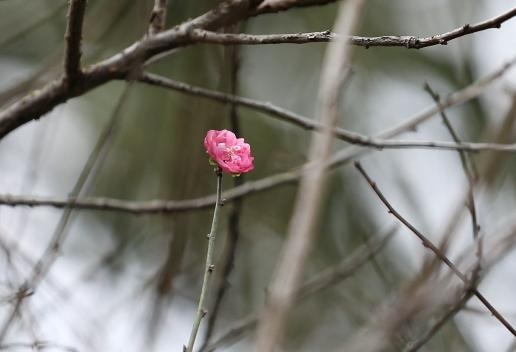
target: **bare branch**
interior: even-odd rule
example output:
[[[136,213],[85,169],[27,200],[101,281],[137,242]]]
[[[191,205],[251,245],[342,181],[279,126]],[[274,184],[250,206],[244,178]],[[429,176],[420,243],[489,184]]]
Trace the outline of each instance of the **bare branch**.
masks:
[[[474,194],[474,189],[477,182],[472,171],[475,170],[473,158],[462,150],[458,150],[462,168],[468,182],[467,201],[467,207],[470,213],[473,238],[477,245],[476,252],[478,266],[477,271],[481,271],[482,249],[482,240],[479,236],[480,228],[478,221],[477,209]],[[440,114],[445,125],[453,139],[457,143],[461,143],[461,140],[452,125],[444,110]],[[425,84],[425,88],[435,102],[439,105],[441,100],[439,95],[432,89],[428,83]]]
[[[65,76],[49,83],[43,87],[30,93],[4,110],[0,112],[0,138],[26,123],[39,118],[67,100],[85,93],[112,80],[126,77],[135,67],[139,67],[141,63],[171,50],[196,43],[191,34],[195,29],[215,30],[225,25],[229,25],[253,15],[269,12],[273,9],[277,9],[276,5],[281,4],[282,9],[301,6],[310,6],[324,4],[332,1],[282,1],[274,2],[274,7],[267,5],[257,11],[256,2],[249,0],[234,0],[223,3],[213,10],[173,28],[155,35],[146,37],[134,43],[117,54],[85,70],[81,74],[82,79],[74,84],[74,89],[69,89]],[[448,41],[473,32],[495,27],[514,15],[515,9],[493,19],[471,26],[465,26],[440,36],[435,36],[436,40],[441,43]],[[80,56],[71,55],[69,60],[64,61],[70,63],[70,69],[65,72],[80,73],[78,64]],[[80,41],[76,41],[77,36],[73,35],[69,38],[75,38],[69,46],[71,53],[81,53],[75,49],[80,47]],[[86,0],[75,0],[78,6]],[[76,29],[75,24],[83,22],[75,20],[72,28]]]
[[[314,163],[313,167],[305,169],[301,177],[292,215],[289,224],[286,240],[282,247],[278,261],[276,265],[263,312],[258,326],[255,350],[261,352],[270,352],[274,351],[283,333],[285,321],[292,304],[291,297],[298,287],[308,255],[310,251],[318,216],[318,210],[321,206],[327,178],[325,163],[330,157],[332,142],[332,131],[336,124],[338,115],[338,101],[342,87],[349,74],[351,63],[351,50],[346,40],[337,38],[328,46],[321,72],[317,106],[317,118],[322,126],[320,134],[313,134],[310,145],[308,158],[310,163]],[[352,34],[358,25],[365,0],[348,0],[340,5],[335,25],[336,31],[345,37]]]
[[[82,74],[80,65],[81,57],[81,52],[82,30],[83,23],[87,0],[70,0],[69,10],[67,15],[68,19],[67,27],[65,37],[65,49],[64,70],[65,74],[64,77],[66,82],[72,87]]]
[[[167,9],[167,0],[155,0],[153,9],[151,15],[150,19],[149,34],[154,35],[164,30],[165,28]]]
[[[391,214],[395,217],[420,239],[423,245],[434,253],[436,257],[447,266],[448,266],[457,277],[466,284],[468,284],[468,279],[447,256],[443,253],[424,235],[418,230],[393,207],[379,189],[374,181],[369,176],[358,162],[355,162],[355,166],[366,180],[378,197],[387,208],[390,214]],[[514,336],[516,336],[516,331],[512,325],[508,322],[476,288],[471,288],[472,292],[500,323],[505,326],[508,331]]]
[[[314,120],[270,103],[224,93],[190,85],[157,75],[149,73],[142,73],[137,80],[145,83],[170,89],[187,94],[207,98],[223,103],[240,105],[257,111],[261,111],[279,119],[293,124],[307,130],[320,132],[323,128],[322,124]],[[332,129],[332,134],[337,138],[350,143],[379,149],[416,148],[424,148],[450,150],[461,150],[474,151],[491,150],[511,152],[516,151],[516,144],[503,145],[484,143],[476,143],[429,141],[399,141],[374,138],[367,136],[338,127]],[[432,115],[445,109],[464,99],[470,99],[470,94],[475,95],[479,94],[478,90],[481,86],[474,85],[443,100],[435,107],[429,108]],[[510,62],[511,66],[515,64],[516,60]],[[488,84],[491,80],[481,83]]]
[[[194,43],[188,39],[188,32],[193,29],[198,28],[213,30],[236,22],[248,16],[250,10],[254,8],[251,0],[231,0],[221,4],[216,8],[200,16],[171,29],[152,36],[148,36],[134,43],[115,55],[84,70],[82,74],[82,79],[74,84],[74,89],[70,89],[64,76],[49,83],[43,87],[30,93],[0,112],[0,138],[26,123],[39,118],[50,111],[58,105],[65,102],[71,98],[81,95],[112,80],[126,77],[147,60],[161,53]]]
[[[516,16],[516,7],[500,15],[473,25],[464,25],[448,32],[427,37],[405,36],[381,36],[375,37],[349,36],[350,44],[367,48],[372,47],[404,47],[410,49],[418,49],[438,45],[447,45],[449,41],[471,34],[493,28],[500,28],[503,23]],[[191,38],[197,42],[227,45],[252,45],[275,44],[302,44],[318,42],[329,42],[339,36],[329,31],[302,33],[276,34],[260,35],[248,34],[218,33],[199,29],[191,31]]]

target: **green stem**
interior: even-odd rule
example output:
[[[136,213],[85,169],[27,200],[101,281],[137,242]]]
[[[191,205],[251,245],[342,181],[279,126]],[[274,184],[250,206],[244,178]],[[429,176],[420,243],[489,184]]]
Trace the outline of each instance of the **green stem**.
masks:
[[[188,346],[184,346],[183,351],[186,352],[193,352],[194,343],[200,326],[201,321],[207,312],[205,308],[205,302],[210,282],[211,275],[214,270],[213,256],[214,252],[214,245],[215,241],[221,203],[222,173],[221,169],[217,168],[215,172],[217,177],[217,196],[210,233],[208,235],[208,246],[204,276],[201,292],[199,300],[196,318],[193,325],[188,344]]]

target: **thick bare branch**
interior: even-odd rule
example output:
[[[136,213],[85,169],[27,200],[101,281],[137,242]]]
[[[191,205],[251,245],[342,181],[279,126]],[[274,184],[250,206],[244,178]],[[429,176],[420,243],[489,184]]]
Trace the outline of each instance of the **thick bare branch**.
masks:
[[[67,27],[65,37],[65,42],[66,44],[65,49],[64,70],[66,82],[72,87],[81,75],[81,52],[82,30],[83,23],[87,0],[70,0],[69,10],[67,15],[68,19]]]
[[[254,1],[248,0],[232,0],[221,4],[215,9],[171,29],[152,36],[148,36],[134,43],[115,55],[84,70],[79,81],[70,89],[64,76],[49,83],[42,88],[32,92],[0,112],[0,138],[26,123],[39,118],[50,111],[58,105],[72,98],[83,94],[109,81],[126,77],[149,58],[172,49],[188,45],[194,43],[187,38],[190,30],[197,28],[212,30],[234,23],[246,17],[254,6]]]
[[[215,9],[171,29],[142,39],[134,43],[117,54],[84,70],[81,76],[81,80],[75,83],[72,89],[68,85],[64,75],[41,88],[30,93],[0,112],[0,138],[26,123],[39,118],[50,111],[56,106],[85,93],[112,80],[124,78],[136,67],[140,66],[141,63],[177,48],[197,43],[191,33],[197,29],[212,31],[225,25],[229,25],[251,16],[269,12],[276,12],[280,8],[284,10],[292,7],[322,5],[332,1],[284,1],[270,2],[262,7],[257,7],[261,1],[243,0],[232,0],[221,4]],[[514,16],[515,9],[493,19],[471,26],[465,26],[442,35],[432,37],[423,43],[427,46],[437,40],[440,44],[467,34],[490,28],[496,27],[506,20]],[[80,56],[70,60],[70,67],[77,67]],[[77,47],[81,43],[75,41],[69,48]],[[79,4],[85,0],[75,0]],[[71,50],[71,52],[80,53],[80,51]],[[81,72],[72,70],[67,72]]]

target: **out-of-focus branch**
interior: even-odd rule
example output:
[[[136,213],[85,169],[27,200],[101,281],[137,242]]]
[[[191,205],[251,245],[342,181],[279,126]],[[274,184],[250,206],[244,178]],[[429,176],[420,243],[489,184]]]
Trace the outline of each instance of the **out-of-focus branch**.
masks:
[[[415,340],[410,342],[402,352],[416,352],[422,347],[451,319],[460,311],[471,297],[473,293],[471,290],[475,285],[472,279],[471,282],[465,287],[464,291],[460,297],[454,303],[450,305],[440,317],[436,321],[432,323],[431,327],[422,335]]]
[[[316,116],[322,127],[320,134],[314,133],[310,145],[308,158],[314,167],[305,169],[301,176],[296,199],[289,224],[285,242],[281,249],[278,261],[276,265],[263,312],[258,326],[255,350],[261,352],[273,352],[283,334],[285,322],[292,305],[292,295],[298,288],[311,247],[320,207],[321,209],[326,182],[326,170],[325,163],[330,157],[332,142],[332,131],[338,120],[338,102],[343,84],[349,76],[351,61],[351,49],[346,40],[337,37],[328,47],[321,72]],[[353,34],[357,27],[365,0],[348,0],[340,5],[335,26],[335,31],[344,37]]]
[[[82,30],[83,23],[87,0],[70,0],[69,10],[67,15],[68,19],[67,27],[65,37],[65,42],[64,75],[64,79],[69,86],[73,86],[80,77],[82,73],[80,64],[81,58],[81,52]]]
[[[376,37],[346,36],[352,45],[362,46],[366,48],[373,47],[403,47],[411,49],[418,49],[438,45],[447,45],[449,41],[478,32],[495,28],[500,28],[503,23],[516,16],[516,7],[498,16],[472,25],[466,24],[460,27],[444,33],[435,35],[428,37],[404,36],[380,36]],[[246,34],[222,33],[213,32],[200,29],[196,29],[191,32],[191,36],[195,41],[200,42],[227,45],[248,45],[281,44],[287,43],[294,44],[303,44],[317,42],[328,42],[338,37],[338,34],[326,31],[303,33],[273,34],[264,35]]]
[[[387,297],[381,305],[374,309],[374,313],[370,317],[368,323],[352,336],[342,347],[339,351],[352,352],[381,352],[389,350],[396,337],[400,337],[406,329],[419,321],[427,321],[434,310],[450,305],[451,298],[460,295],[468,295],[468,288],[472,285],[468,283],[463,287],[455,285],[450,285],[449,278],[440,278],[429,273],[422,273],[402,286],[400,290],[392,297]],[[439,291],[439,295],[434,294]]]
[[[18,314],[21,308],[23,301],[27,296],[26,292],[34,292],[49,271],[52,266],[57,259],[61,248],[67,236],[69,226],[74,208],[66,207],[61,216],[48,245],[40,259],[36,262],[28,279],[19,289],[19,293],[12,310],[2,324],[0,330],[0,343],[3,341],[15,318]],[[110,147],[113,135],[117,128],[122,115],[121,110],[130,90],[130,85],[127,85],[123,92],[115,109],[105,128],[100,135],[83,168],[71,192],[73,197],[77,197],[81,195],[91,175],[105,159],[106,154]]]
[[[294,303],[299,303],[326,289],[344,281],[355,273],[368,262],[384,248],[396,232],[398,226],[393,226],[386,234],[367,242],[359,247],[349,256],[337,265],[326,268],[303,283],[294,293],[291,299]],[[252,315],[237,321],[229,326],[213,341],[200,351],[211,351],[217,348],[227,345],[240,338],[246,333],[255,328],[258,320],[258,315]]]
[[[469,281],[466,275],[460,271],[454,263],[443,253],[423,234],[418,230],[393,207],[379,189],[374,181],[370,177],[363,168],[360,163],[355,162],[355,166],[368,183],[373,190],[391,214],[395,217],[413,233],[419,238],[424,246],[433,252],[436,257],[447,266],[448,266],[457,277],[467,285]],[[514,328],[482,294],[475,287],[471,288],[472,292],[491,313],[513,336],[516,336],[516,331]]]
[[[76,348],[56,343],[49,341],[36,341],[31,343],[27,342],[16,342],[0,345],[0,350],[17,350],[21,349],[34,350],[57,350],[67,352],[79,352]]]
[[[167,4],[168,0],[155,0],[153,9],[151,14],[150,21],[149,30],[149,34],[153,35],[160,32],[164,30],[165,28],[167,9]]]
[[[455,303],[451,304],[441,315],[437,320],[433,321],[430,327],[420,336],[407,345],[403,352],[414,352],[418,350],[423,346],[442,328],[445,323],[458,313],[461,309],[469,310],[465,305],[473,293],[471,288],[477,286],[482,278],[498,263],[511,252],[516,244],[516,225],[514,222],[512,225],[502,227],[505,229],[507,228],[506,234],[499,236],[489,236],[492,242],[488,242],[489,245],[484,258],[484,267],[482,272],[482,276],[474,276],[480,266],[476,252],[475,255],[475,263],[472,269],[473,277],[469,284],[465,286],[462,294],[456,299]],[[468,249],[462,254],[470,254],[472,251]],[[498,230],[492,233],[492,235],[497,234]],[[483,313],[483,311],[476,311],[479,313]]]
[[[255,16],[261,14],[282,12],[294,8],[308,7],[315,6],[321,6],[335,2],[337,0],[266,0],[262,2],[252,14]]]

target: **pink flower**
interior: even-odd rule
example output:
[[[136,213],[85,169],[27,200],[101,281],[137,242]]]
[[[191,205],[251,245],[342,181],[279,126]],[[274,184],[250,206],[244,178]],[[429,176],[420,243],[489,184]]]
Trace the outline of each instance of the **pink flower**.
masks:
[[[251,154],[250,144],[244,142],[244,138],[237,138],[233,132],[226,130],[219,131],[217,130],[209,130],[204,140],[204,146],[211,159],[224,171],[228,173],[237,175],[242,173],[246,173],[254,169],[253,161],[254,159]]]

